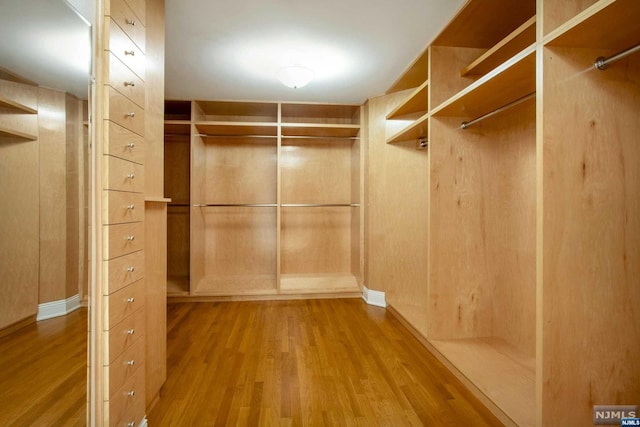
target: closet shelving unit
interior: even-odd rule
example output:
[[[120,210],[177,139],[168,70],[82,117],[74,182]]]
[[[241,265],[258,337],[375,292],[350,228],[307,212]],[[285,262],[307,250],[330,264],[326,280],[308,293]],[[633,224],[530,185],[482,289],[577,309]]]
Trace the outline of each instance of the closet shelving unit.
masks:
[[[8,81],[2,81],[2,95],[0,95],[0,137],[5,137],[13,140],[28,141],[34,141],[38,139],[37,134],[37,103],[35,94],[29,93],[19,90],[19,85]]]
[[[300,295],[355,294],[360,291],[360,158],[359,150],[360,106],[269,102],[192,101],[190,105],[190,131],[185,135],[182,118],[167,114],[166,129],[178,130],[174,136],[180,143],[165,139],[174,156],[166,155],[167,176],[176,185],[187,180],[171,178],[170,170],[176,170],[178,176],[188,177],[188,185],[181,186],[189,198],[167,193],[174,201],[174,229],[169,215],[169,241],[180,240],[175,254],[169,253],[169,266],[173,255],[178,259],[168,294],[175,297],[276,297],[280,295]],[[180,101],[167,101],[167,106],[178,105]],[[185,239],[185,224],[189,229],[189,239]],[[189,263],[188,274],[183,266]]]
[[[398,81],[394,85],[390,90],[390,92],[409,89],[414,89],[407,97],[405,101],[401,103],[386,116],[386,120],[400,120],[409,122],[407,126],[388,138],[387,143],[396,143],[416,139],[427,138],[428,132],[428,93],[429,85],[428,74],[429,50],[427,49],[420,55]]]

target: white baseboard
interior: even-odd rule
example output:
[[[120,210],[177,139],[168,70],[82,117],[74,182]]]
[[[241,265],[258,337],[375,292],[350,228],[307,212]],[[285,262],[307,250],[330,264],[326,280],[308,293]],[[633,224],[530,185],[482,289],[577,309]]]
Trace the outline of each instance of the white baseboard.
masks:
[[[387,304],[386,305],[385,293],[381,291],[370,290],[365,286],[363,286],[363,290],[362,297],[367,304],[380,307],[386,308]]]
[[[148,427],[148,421],[146,417],[147,416],[145,416],[139,425],[139,427]]]
[[[79,308],[80,306],[80,299],[79,294],[77,294],[64,300],[59,300],[41,304],[38,305],[37,321],[44,320],[65,315]]]

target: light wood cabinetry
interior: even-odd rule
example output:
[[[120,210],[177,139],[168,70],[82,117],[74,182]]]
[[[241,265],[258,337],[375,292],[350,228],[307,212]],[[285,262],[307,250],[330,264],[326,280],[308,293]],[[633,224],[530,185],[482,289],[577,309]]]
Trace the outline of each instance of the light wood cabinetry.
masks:
[[[635,268],[640,252],[640,230],[637,218],[639,156],[637,148],[638,77],[638,54],[628,56],[601,72],[593,67],[597,57],[608,57],[640,44],[640,7],[634,1],[568,1],[546,0],[519,2],[471,0],[462,9],[385,96],[369,101],[369,181],[380,182],[375,173],[385,173],[384,189],[368,187],[370,222],[381,225],[400,223],[395,232],[402,234],[403,211],[379,206],[390,201],[406,179],[388,172],[406,148],[415,147],[415,139],[429,138],[428,152],[413,152],[414,162],[404,161],[419,181],[426,166],[428,188],[409,189],[403,200],[423,200],[426,264],[404,262],[405,271],[397,270],[392,262],[381,267],[372,260],[395,257],[389,238],[367,227],[367,284],[385,291],[392,310],[508,425],[585,425],[593,423],[593,404],[637,404],[640,393],[635,380],[640,374],[631,356],[639,351],[637,312],[629,302],[638,298],[639,269]],[[417,160],[427,155],[426,164]],[[425,281],[407,279],[413,275]]]
[[[360,106],[263,102],[193,101],[167,101],[165,131],[166,161],[166,193],[173,201],[169,207],[168,234],[169,248],[169,294],[173,296],[214,297],[237,297],[311,294],[328,295],[359,292],[361,279],[360,178]]]

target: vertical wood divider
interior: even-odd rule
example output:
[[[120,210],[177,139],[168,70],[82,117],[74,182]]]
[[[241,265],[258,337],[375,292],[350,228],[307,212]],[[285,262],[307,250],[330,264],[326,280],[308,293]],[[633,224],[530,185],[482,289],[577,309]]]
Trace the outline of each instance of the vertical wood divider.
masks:
[[[282,202],[281,195],[281,158],[282,136],[282,104],[278,102],[277,123],[277,159],[276,163],[277,173],[277,183],[276,187],[277,189],[276,202],[277,206],[276,223],[277,230],[276,231],[276,287],[277,293],[280,293],[281,285],[281,222],[281,206]]]

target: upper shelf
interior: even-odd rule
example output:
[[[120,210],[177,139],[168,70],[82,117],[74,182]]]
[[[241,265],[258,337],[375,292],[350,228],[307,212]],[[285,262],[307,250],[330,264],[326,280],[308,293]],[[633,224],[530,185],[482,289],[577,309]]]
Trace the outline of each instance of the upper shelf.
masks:
[[[37,114],[37,109],[35,109],[19,102],[0,96],[0,107],[12,109],[23,113],[32,114]]]
[[[536,91],[536,48],[534,44],[502,65],[492,71],[431,111],[433,116],[450,116],[470,118],[485,114]]]
[[[165,134],[182,135],[190,135],[190,121],[180,120],[165,120],[164,125],[164,130]]]
[[[360,126],[356,124],[333,124],[311,123],[283,123],[281,126],[281,135],[284,137],[307,137],[330,138],[355,138],[359,136]]]
[[[199,133],[209,136],[218,136],[222,137],[227,136],[239,137],[246,136],[255,136],[260,137],[265,136],[272,137],[276,137],[278,128],[276,123],[242,122],[222,122],[209,121],[205,122],[198,122],[194,124]]]
[[[359,125],[360,121],[360,105],[322,104],[282,103],[281,106],[281,123],[291,123],[306,124],[303,126],[312,126],[308,124],[346,125]]]
[[[271,102],[211,101],[196,101],[193,105],[193,119],[197,122],[225,122],[230,123],[237,122],[241,123],[245,122],[273,123],[275,125],[278,120],[278,104]]]
[[[36,135],[31,134],[19,131],[14,129],[10,129],[0,125],[0,136],[5,137],[16,138],[27,141],[34,141],[38,139]]]
[[[465,68],[461,72],[461,76],[472,75],[484,75],[526,48],[535,43],[536,39],[536,17],[534,16],[528,20]]]
[[[426,138],[428,135],[428,120],[429,114],[427,113],[421,117],[413,122],[409,126],[397,133],[387,140],[387,143],[390,144],[413,140],[416,140],[422,138]]]
[[[640,0],[600,0],[567,22],[548,34],[544,39],[545,45],[554,46],[607,49],[625,49],[640,44]]]
[[[393,85],[387,90],[387,94],[395,92],[398,92],[420,86],[428,79],[429,59],[429,49],[427,49],[421,53]]]
[[[386,116],[386,120],[397,119],[408,119],[415,118],[415,116],[420,116],[425,114],[428,110],[428,80],[425,81],[409,95],[407,99]]]

